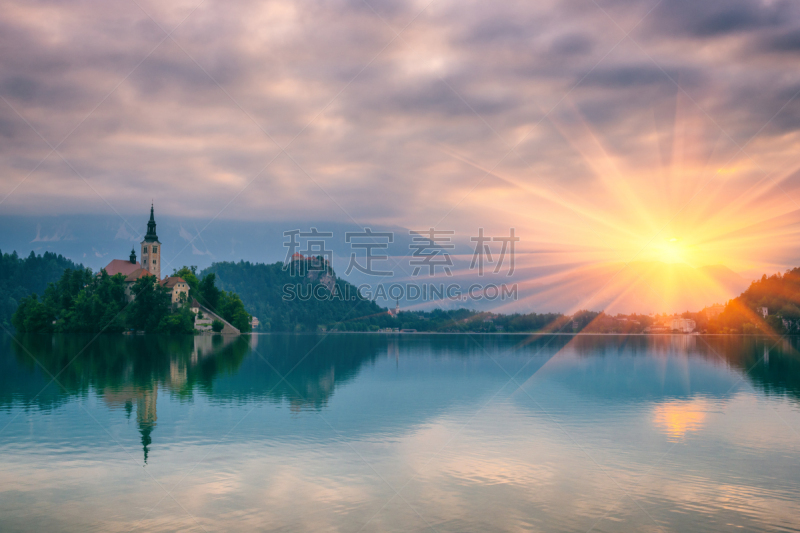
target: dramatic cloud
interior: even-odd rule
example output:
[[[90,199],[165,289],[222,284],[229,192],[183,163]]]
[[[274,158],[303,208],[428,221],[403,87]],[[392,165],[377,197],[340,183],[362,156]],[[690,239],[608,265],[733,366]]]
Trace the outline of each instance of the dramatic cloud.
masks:
[[[142,213],[154,199],[160,212],[178,216],[244,220],[322,219],[417,228],[445,225],[467,235],[478,227],[518,228],[527,251],[560,248],[552,263],[656,258],[664,238],[679,236],[693,265],[723,262],[736,269],[781,268],[800,260],[800,253],[786,258],[785,249],[797,244],[800,105],[800,3],[787,0],[692,0],[493,2],[340,0],[331,2],[102,1],[5,1],[0,26],[0,195],[3,214]]]

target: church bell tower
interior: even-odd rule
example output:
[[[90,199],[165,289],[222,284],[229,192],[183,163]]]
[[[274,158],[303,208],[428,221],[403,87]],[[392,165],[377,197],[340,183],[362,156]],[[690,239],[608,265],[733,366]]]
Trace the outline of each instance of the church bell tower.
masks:
[[[148,271],[159,280],[161,280],[160,272],[161,264],[161,245],[156,234],[156,223],[154,219],[154,209],[152,203],[151,208],[150,219],[147,225],[147,232],[141,244],[141,249],[142,267]]]

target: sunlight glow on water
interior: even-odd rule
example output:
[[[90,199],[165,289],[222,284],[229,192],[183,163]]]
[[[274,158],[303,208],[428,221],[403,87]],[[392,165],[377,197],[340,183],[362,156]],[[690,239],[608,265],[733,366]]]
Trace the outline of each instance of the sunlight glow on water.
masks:
[[[381,531],[799,531],[800,523],[800,357],[793,342],[739,337],[488,336],[354,335],[267,335],[237,338],[100,337],[82,352],[90,337],[0,339],[0,531],[172,531],[176,530]]]

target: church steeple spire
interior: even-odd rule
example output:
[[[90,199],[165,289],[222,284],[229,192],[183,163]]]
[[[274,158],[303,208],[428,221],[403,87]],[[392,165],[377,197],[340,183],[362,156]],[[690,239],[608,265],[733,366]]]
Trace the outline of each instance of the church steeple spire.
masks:
[[[145,237],[145,241],[151,242],[159,240],[156,234],[156,223],[154,219],[154,208],[151,202],[151,208],[150,219],[147,225],[147,233]]]
[[[136,254],[134,249],[133,246],[131,251],[130,258],[130,262],[133,264],[137,263],[136,262]]]

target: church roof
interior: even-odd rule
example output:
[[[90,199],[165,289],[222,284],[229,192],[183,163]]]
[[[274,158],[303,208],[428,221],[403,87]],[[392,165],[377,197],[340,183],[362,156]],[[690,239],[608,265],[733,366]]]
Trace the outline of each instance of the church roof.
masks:
[[[152,276],[152,274],[147,270],[143,268],[139,268],[134,271],[127,276],[125,280],[127,282],[134,282],[144,276]]]
[[[131,260],[113,259],[104,269],[110,277],[111,276],[121,273],[127,276],[141,267],[140,262],[132,263],[129,261]]]
[[[168,288],[172,288],[178,283],[186,283],[185,280],[180,277],[175,276],[171,276],[163,279],[160,283]]]

